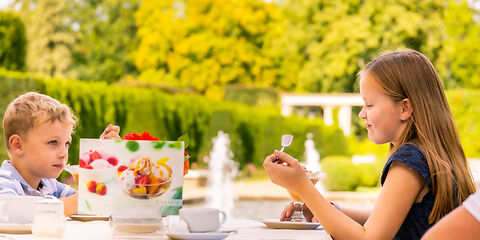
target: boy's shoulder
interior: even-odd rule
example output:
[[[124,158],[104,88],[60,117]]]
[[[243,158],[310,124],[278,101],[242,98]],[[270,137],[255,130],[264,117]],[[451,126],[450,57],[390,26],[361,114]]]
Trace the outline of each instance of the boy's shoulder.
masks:
[[[26,196],[24,195],[33,196],[42,196],[51,195],[60,198],[69,196],[75,194],[76,190],[69,186],[60,182],[55,179],[51,178],[45,178],[41,180],[39,190],[33,188],[28,185],[18,171],[11,165],[10,161],[6,160],[2,164],[0,168],[0,195],[15,195]]]
[[[22,187],[20,182],[15,176],[14,172],[11,171],[10,167],[12,167],[9,161],[5,160],[2,164],[0,168],[0,195],[25,195]]]

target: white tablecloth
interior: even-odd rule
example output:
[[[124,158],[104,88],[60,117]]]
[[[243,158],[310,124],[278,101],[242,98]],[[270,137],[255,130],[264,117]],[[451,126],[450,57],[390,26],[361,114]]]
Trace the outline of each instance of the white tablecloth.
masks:
[[[294,240],[320,239],[331,240],[332,238],[323,230],[302,230],[274,229],[268,228],[262,223],[257,221],[246,219],[229,219],[220,230],[235,230],[238,232],[229,236],[226,240],[244,240],[249,239],[253,240],[296,239]],[[154,234],[120,235],[114,235],[108,221],[94,221],[88,222],[68,221],[66,227],[63,237],[60,239],[71,240],[104,240],[113,239],[117,240],[124,239],[170,239],[161,230]],[[30,234],[0,234],[0,240],[13,239],[47,239],[45,238],[37,238]],[[167,231],[167,229],[162,230]]]
[[[247,219],[232,219],[226,222],[224,227],[221,229],[228,230],[237,230],[237,234],[233,234],[226,238],[228,240],[243,240],[247,239],[258,240],[290,239],[301,240],[309,240],[313,239],[324,240],[331,240],[332,238],[327,234],[325,230],[301,230],[279,229],[275,229],[267,228],[264,224],[260,222]]]

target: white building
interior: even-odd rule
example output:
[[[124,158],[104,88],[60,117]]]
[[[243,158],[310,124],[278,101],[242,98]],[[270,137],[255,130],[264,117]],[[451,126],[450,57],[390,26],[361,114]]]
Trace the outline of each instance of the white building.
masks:
[[[361,94],[347,93],[342,93],[340,94],[286,94],[282,95],[281,110],[282,108],[282,115],[287,116],[291,115],[293,113],[294,107],[315,106],[321,107],[323,110],[323,119],[326,125],[333,125],[333,108],[340,107],[338,114],[338,120],[339,126],[343,131],[345,135],[350,135],[352,132],[351,128],[352,106],[363,106],[364,102],[360,95]]]

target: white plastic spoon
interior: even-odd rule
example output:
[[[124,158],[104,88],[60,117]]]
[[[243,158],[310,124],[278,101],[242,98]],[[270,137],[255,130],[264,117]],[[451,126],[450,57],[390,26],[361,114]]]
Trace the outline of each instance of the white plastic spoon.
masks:
[[[282,135],[282,139],[281,144],[282,148],[281,148],[280,152],[283,152],[286,147],[290,146],[293,140],[293,135]],[[273,162],[273,163],[277,163],[279,160],[278,156]]]

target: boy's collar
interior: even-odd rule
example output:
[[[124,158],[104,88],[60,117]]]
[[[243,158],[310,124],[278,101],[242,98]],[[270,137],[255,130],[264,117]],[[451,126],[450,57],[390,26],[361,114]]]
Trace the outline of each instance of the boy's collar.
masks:
[[[1,168],[7,170],[11,172],[13,178],[18,180],[23,187],[29,189],[29,191],[35,190],[36,191],[40,192],[42,196],[51,195],[51,193],[53,193],[52,189],[48,188],[47,185],[48,185],[45,179],[41,179],[39,184],[38,189],[34,189],[28,184],[15,167],[11,164],[10,160],[4,160],[2,163]]]
[[[29,185],[21,175],[16,168],[12,165],[10,160],[6,160],[4,161],[3,162],[1,168],[7,170],[11,172],[13,178],[16,179],[23,185],[29,186],[31,188]]]

